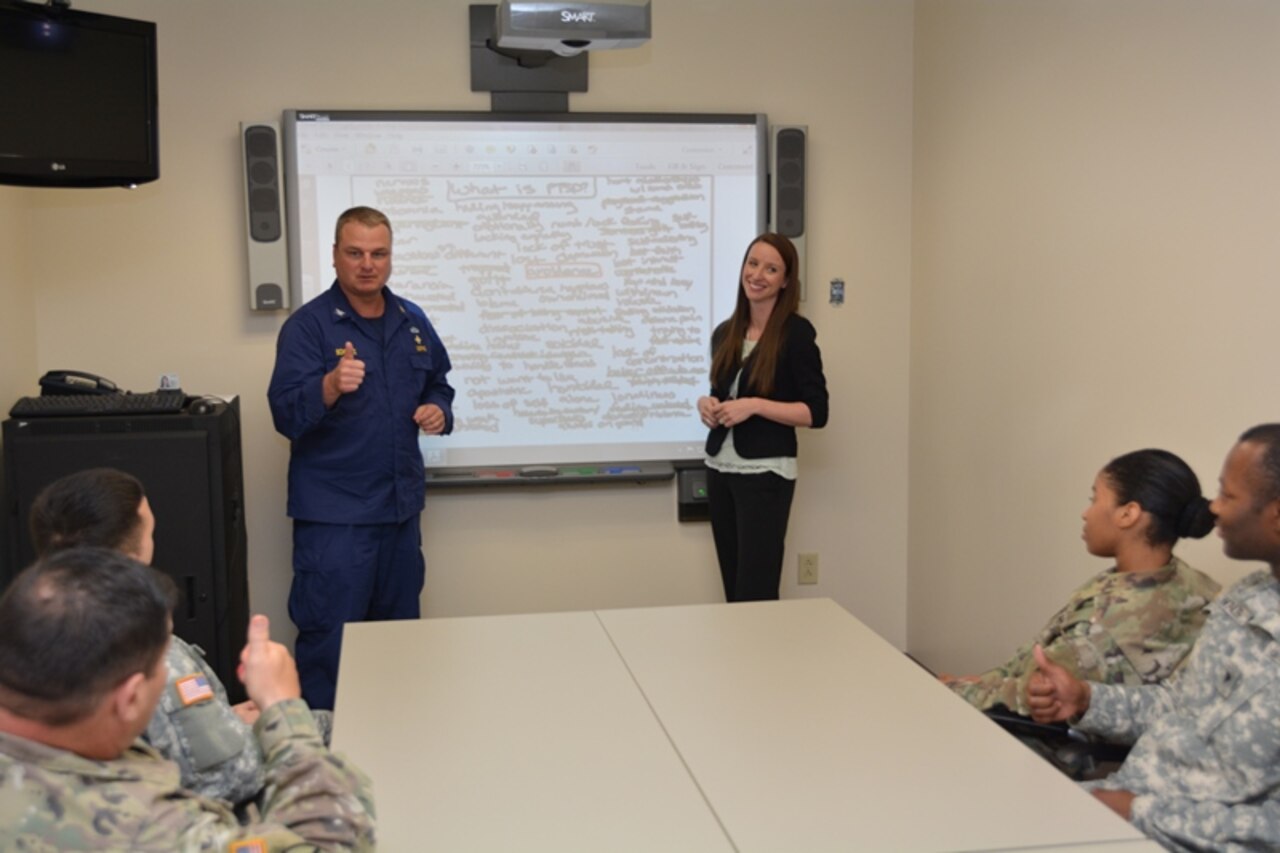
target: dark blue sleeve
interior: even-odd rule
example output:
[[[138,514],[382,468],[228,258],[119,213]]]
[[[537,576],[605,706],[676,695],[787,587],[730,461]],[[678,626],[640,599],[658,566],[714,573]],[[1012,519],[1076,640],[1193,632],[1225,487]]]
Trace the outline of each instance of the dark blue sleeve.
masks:
[[[448,435],[452,432],[454,422],[452,404],[456,391],[447,381],[448,374],[451,370],[451,362],[446,348],[429,320],[417,305],[412,306],[426,330],[432,354],[433,372],[420,398],[419,405],[436,404],[445,415],[445,426],[442,434]]]
[[[296,314],[283,325],[278,337],[276,360],[267,394],[274,425],[277,431],[291,440],[295,440],[321,423],[327,411],[324,405],[322,385],[325,371],[324,339],[316,327],[306,315]]]

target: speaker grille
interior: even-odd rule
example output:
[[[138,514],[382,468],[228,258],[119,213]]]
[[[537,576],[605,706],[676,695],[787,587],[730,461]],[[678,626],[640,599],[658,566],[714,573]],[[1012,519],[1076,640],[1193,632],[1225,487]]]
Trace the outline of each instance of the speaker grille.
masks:
[[[778,131],[775,138],[775,219],[774,226],[778,233],[791,238],[803,236],[805,229],[804,205],[805,197],[805,131],[799,128],[785,128]]]
[[[281,238],[281,228],[276,133],[274,128],[255,124],[244,131],[250,234],[253,240],[260,242],[273,242]]]

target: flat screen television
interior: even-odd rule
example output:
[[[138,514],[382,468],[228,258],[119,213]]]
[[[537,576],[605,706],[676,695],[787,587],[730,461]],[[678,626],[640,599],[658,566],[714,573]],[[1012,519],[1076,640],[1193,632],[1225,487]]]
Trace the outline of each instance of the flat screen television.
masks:
[[[448,437],[424,436],[420,443],[428,471],[583,463],[680,461],[701,458],[706,432],[697,415],[696,399],[709,391],[710,333],[734,309],[743,254],[766,222],[767,123],[765,115],[596,113],[540,114],[288,110],[283,125],[291,279],[296,306],[326,290],[333,280],[332,253],[334,220],[348,206],[367,203],[389,215],[394,231],[392,290],[422,305],[447,347],[453,366],[455,432]]]
[[[154,23],[14,0],[0,0],[0,183],[25,186],[64,187],[130,186],[158,179],[158,157],[156,27]]]

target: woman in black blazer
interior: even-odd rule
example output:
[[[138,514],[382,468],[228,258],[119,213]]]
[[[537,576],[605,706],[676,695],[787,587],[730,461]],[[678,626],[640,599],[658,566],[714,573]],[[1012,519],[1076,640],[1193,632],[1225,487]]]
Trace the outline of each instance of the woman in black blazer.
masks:
[[[712,530],[727,601],[778,599],[785,537],[796,477],[796,427],[823,428],[828,417],[828,396],[814,326],[796,312],[799,299],[799,262],[795,246],[785,237],[768,232],[753,240],[745,254],[735,310],[731,318],[718,326],[712,336],[711,394],[698,399],[697,407],[702,421],[710,430],[706,445],[709,501]]]

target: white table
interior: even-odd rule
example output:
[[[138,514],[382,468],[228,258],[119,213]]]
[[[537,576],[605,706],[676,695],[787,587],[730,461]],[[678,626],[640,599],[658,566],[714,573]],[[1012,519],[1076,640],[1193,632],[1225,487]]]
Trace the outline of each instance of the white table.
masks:
[[[863,851],[1089,850],[1095,853],[1141,853],[1159,848],[965,703],[832,601],[812,600],[358,624],[348,627],[343,650],[334,743],[375,780],[380,850],[657,851]]]
[[[595,851],[732,850],[720,827],[592,612],[355,624],[346,629],[335,718],[334,748],[346,752],[374,781],[380,851]]]

